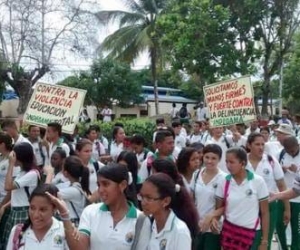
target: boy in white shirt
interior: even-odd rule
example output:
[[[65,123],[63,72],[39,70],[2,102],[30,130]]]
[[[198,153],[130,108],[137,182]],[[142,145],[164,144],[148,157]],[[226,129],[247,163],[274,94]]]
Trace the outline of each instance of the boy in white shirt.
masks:
[[[180,134],[182,126],[180,122],[178,121],[174,121],[173,123],[172,121],[172,125],[175,135],[175,147],[179,148],[180,150],[184,148],[186,145],[186,139]]]

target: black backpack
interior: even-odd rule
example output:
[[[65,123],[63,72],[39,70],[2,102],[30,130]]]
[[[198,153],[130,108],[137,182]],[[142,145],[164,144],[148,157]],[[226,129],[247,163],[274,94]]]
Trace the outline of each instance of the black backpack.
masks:
[[[186,107],[181,107],[180,111],[179,112],[179,117],[182,118],[186,118],[188,116],[188,112]]]

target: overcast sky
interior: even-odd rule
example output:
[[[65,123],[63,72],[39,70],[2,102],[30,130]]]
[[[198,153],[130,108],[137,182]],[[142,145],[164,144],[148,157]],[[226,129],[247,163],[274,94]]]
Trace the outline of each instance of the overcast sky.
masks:
[[[68,76],[73,74],[74,71],[85,70],[89,68],[89,66],[92,62],[92,56],[89,58],[83,58],[80,56],[68,55],[61,59],[53,60],[54,68],[52,73],[45,76],[40,80],[50,83],[54,83],[63,79]],[[101,9],[106,10],[113,10],[124,9],[124,7],[121,0],[97,0]],[[132,66],[133,68],[138,69],[144,68],[148,66],[149,62],[148,58],[146,53],[139,58],[138,58]],[[108,35],[112,33],[117,29],[117,25],[111,25],[108,27],[106,27],[99,37],[99,42],[105,38]]]

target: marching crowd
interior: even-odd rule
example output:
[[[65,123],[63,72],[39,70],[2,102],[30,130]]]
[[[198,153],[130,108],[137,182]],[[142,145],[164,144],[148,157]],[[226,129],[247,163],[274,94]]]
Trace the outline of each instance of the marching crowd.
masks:
[[[226,127],[210,128],[208,120],[196,121],[189,127],[184,127],[176,116],[169,127],[162,118],[156,120],[157,127],[153,134],[153,145],[148,145],[151,150],[146,147],[145,137],[137,134],[126,136],[122,124],[117,123],[112,129],[112,139],[110,143],[101,133],[101,127],[91,124],[81,139],[76,128],[73,135],[63,135],[61,126],[57,123],[49,123],[46,130],[33,125],[28,126],[28,138],[20,134],[14,121],[6,120],[1,124],[0,141],[0,249],[14,250],[21,249],[46,249],[97,250],[101,249],[120,250],[230,250],[253,249],[270,250],[275,231],[282,250],[300,250],[300,156],[297,124],[285,115],[276,123],[271,119],[266,127],[259,127],[257,120],[248,125],[238,124]]]

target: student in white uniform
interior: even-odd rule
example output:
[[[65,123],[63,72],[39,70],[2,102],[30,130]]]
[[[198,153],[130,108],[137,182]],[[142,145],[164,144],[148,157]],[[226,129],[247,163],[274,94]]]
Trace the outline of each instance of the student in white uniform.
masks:
[[[109,108],[108,107],[106,104],[101,112],[102,117],[103,115],[103,122],[111,122],[112,120],[112,110]]]
[[[299,146],[297,138],[293,136],[290,136],[285,138],[283,142],[284,150],[280,156],[280,163],[283,169],[285,182],[289,189],[293,188],[294,179],[297,177],[300,169],[300,155]],[[291,250],[300,249],[300,227],[299,223],[300,205],[300,196],[289,200],[290,204],[291,212],[291,239]],[[285,233],[286,229],[286,225],[284,225],[282,216],[284,213],[283,209],[284,209],[283,203],[279,201],[279,208],[278,219],[276,229],[282,249],[288,249],[287,242],[287,238]],[[281,234],[278,233],[281,232]]]
[[[193,131],[187,138],[187,144],[189,145],[193,143],[201,143],[203,135],[202,130],[201,132],[202,126],[202,122],[198,121],[196,121],[195,123],[194,121],[193,127]]]
[[[199,155],[196,149],[189,147],[187,147],[182,150],[179,154],[177,160],[177,167],[179,172],[182,176],[184,183],[185,184],[187,189],[190,190],[190,185],[192,178],[193,174],[196,170],[200,168],[200,162]]]
[[[102,144],[98,138],[98,134],[96,128],[97,127],[91,126],[87,131],[86,135],[88,140],[89,139],[92,143],[92,156],[95,161],[98,161],[101,156],[106,154],[105,148],[103,144]]]
[[[31,144],[24,142],[15,145],[12,151],[9,156],[9,165],[5,181],[5,187],[4,185],[6,191],[11,191],[11,202],[10,200],[11,209],[5,229],[3,242],[7,242],[10,232],[14,225],[25,222],[28,217],[28,213],[29,203],[28,201],[30,194],[37,185],[41,177],[39,172],[34,166],[34,154],[33,149]],[[21,170],[14,179],[13,173],[16,166],[20,167]]]
[[[81,139],[76,145],[76,152],[78,156],[82,161],[85,167],[88,168],[89,172],[89,189],[91,193],[95,192],[98,188],[97,183],[97,171],[105,165],[94,159],[92,155],[92,151],[93,145],[91,141],[87,139]]]
[[[132,150],[136,155],[138,161],[139,167],[140,168],[143,161],[149,156],[153,154],[147,147],[146,149],[146,142],[143,136],[138,134],[134,134],[136,135],[133,135],[130,141]]]
[[[263,136],[259,133],[251,133],[248,138],[247,146],[250,152],[248,155],[248,162],[247,169],[253,172],[262,177],[265,181],[267,185],[269,192],[275,192],[278,190],[282,191],[286,190],[286,185],[284,179],[284,174],[282,169],[280,165],[277,160],[273,157],[264,153],[264,148],[265,142]],[[269,231],[269,236],[268,249],[271,249],[271,244],[273,235],[277,220],[278,206],[277,202],[270,202],[269,205],[270,220]],[[290,219],[290,208],[289,203],[287,200],[284,205],[284,223],[287,225]]]
[[[40,138],[40,129],[39,127],[34,125],[30,125],[28,128],[28,139],[31,143],[33,147],[35,155],[36,163],[40,170],[45,166],[45,164],[49,162],[49,155],[48,150],[49,146],[48,143]]]
[[[86,204],[87,198],[91,193],[89,189],[89,172],[88,168],[84,167],[82,162],[79,157],[75,156],[69,156],[65,161],[63,168],[63,173],[65,177],[69,179],[70,183],[69,187],[62,187],[59,191],[59,196],[67,203],[68,209],[70,213],[70,218],[74,225],[78,227],[80,217],[83,210]],[[47,174],[46,183],[51,183],[53,176],[53,172],[49,171]]]
[[[226,162],[230,175],[226,176],[219,184],[216,191],[216,209],[224,207],[224,218],[225,218],[221,232],[221,244],[224,249],[249,249],[254,250],[258,249],[262,250],[266,250],[268,246],[269,216],[268,207],[268,199],[269,191],[263,178],[245,169],[247,162],[247,155],[244,149],[240,148],[230,148],[226,154]],[[220,228],[213,227],[218,230]]]
[[[99,170],[98,175],[99,192],[102,202],[97,204],[90,205],[85,208],[80,219],[79,231],[81,235],[80,239],[74,247],[72,247],[72,250],[97,250],[101,249],[118,250],[130,250],[134,240],[136,232],[135,231],[137,219],[141,212],[137,210],[132,201],[136,199],[136,194],[132,192],[132,180],[127,170],[124,166],[115,163],[111,163]],[[147,219],[145,229],[147,231],[138,232],[140,240],[135,250],[146,250],[146,246],[149,239],[149,234],[151,226],[149,221]]]
[[[70,153],[70,149],[68,145],[66,144],[61,136],[62,136],[62,126],[58,123],[55,122],[47,124],[47,138],[50,143],[49,148],[49,158],[51,158],[52,153],[58,148],[62,148],[66,153],[67,157],[68,157]]]
[[[63,172],[63,168],[64,162],[66,158],[66,154],[64,150],[60,149],[56,149],[52,154],[51,159],[51,167],[53,168],[54,174],[52,181],[52,184],[56,185],[59,188],[66,187],[70,185],[70,181],[64,176]],[[46,169],[47,167],[43,168]],[[44,171],[47,172],[47,171],[48,170]]]
[[[222,181],[225,178],[226,174],[218,168],[218,165],[222,155],[222,149],[218,145],[214,144],[210,144],[205,146],[203,150],[203,159],[204,163],[203,167],[195,172],[191,181],[190,185],[193,195],[194,200],[200,217],[199,224],[201,225],[205,218],[207,216],[215,210],[216,203],[215,199],[216,191],[218,186]],[[197,236],[196,247],[197,250],[203,250],[210,249],[219,250],[221,249],[220,240],[220,234],[214,233],[209,229],[203,231]]]
[[[24,137],[21,133],[19,133],[17,126],[14,120],[11,120],[7,119],[9,120],[4,120],[1,124],[1,128],[3,132],[5,132],[9,135],[10,135],[13,140],[15,146],[18,143],[26,142],[30,144],[31,144],[28,139]]]
[[[212,138],[207,141],[205,145],[212,144],[216,144],[220,146],[222,150],[222,157],[219,164],[219,168],[223,171],[227,173],[228,173],[228,171],[226,167],[225,158],[226,152],[227,150],[230,146],[227,137],[223,134],[224,130],[223,127],[216,127],[218,128],[213,128],[211,129],[212,133]]]
[[[195,224],[195,219],[190,216],[187,216],[190,210],[190,206],[194,206],[188,193],[185,188],[175,183],[167,174],[161,173],[156,173],[147,178],[143,185],[140,193],[140,197],[143,210],[146,215],[152,215],[154,220],[152,226],[150,241],[147,245],[147,250],[173,250],[192,249],[192,237],[197,234],[194,229],[191,233],[187,225],[190,225]]]
[[[125,137],[125,133],[123,128],[119,126],[115,126],[113,129],[112,135],[113,141],[111,142],[110,149],[110,155],[113,161],[116,161],[118,156],[124,149],[124,144],[123,144]]]
[[[68,247],[63,222],[59,222],[53,215],[56,209],[56,205],[52,203],[46,192],[47,192],[54,196],[57,196],[58,190],[54,185],[44,184],[33,190],[29,200],[30,205],[29,210],[29,218],[22,224],[15,225],[10,234],[6,250],[15,250],[17,249],[24,250],[28,249],[33,250],[68,250]]]
[[[173,121],[172,123],[172,127],[174,131],[175,135],[175,147],[176,147],[180,150],[182,150],[185,146],[186,148],[186,137],[183,137],[180,133],[182,126],[180,122],[178,121]]]
[[[151,173],[152,164],[154,160],[159,159],[167,159],[174,162],[176,161],[174,156],[172,154],[174,150],[174,137],[175,139],[174,133],[167,129],[163,129],[165,130],[158,130],[158,131],[155,138],[155,144],[156,152],[152,155],[148,156],[146,160],[142,163],[141,167],[139,170],[138,174],[142,181],[144,181]]]

